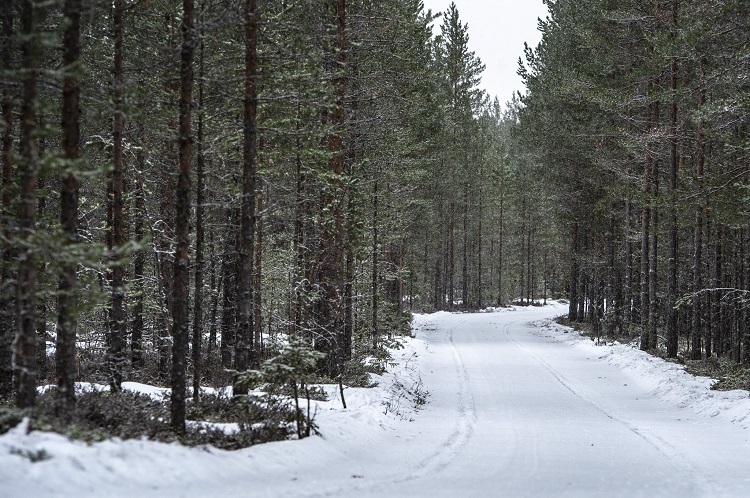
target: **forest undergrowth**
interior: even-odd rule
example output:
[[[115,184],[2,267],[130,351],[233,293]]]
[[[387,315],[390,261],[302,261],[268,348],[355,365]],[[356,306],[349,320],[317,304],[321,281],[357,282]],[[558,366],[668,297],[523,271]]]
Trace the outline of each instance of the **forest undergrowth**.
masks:
[[[340,378],[333,379],[320,374],[314,366],[322,357],[302,344],[290,339],[285,345],[277,344],[258,370],[243,373],[242,385],[250,391],[248,395],[233,396],[231,386],[234,372],[222,369],[218,360],[214,369],[207,369],[199,398],[187,396],[185,434],[177,433],[169,423],[170,395],[165,383],[154,371],[152,375],[141,372],[144,387],[154,389],[148,392],[126,389],[113,393],[106,385],[106,373],[101,365],[90,365],[85,381],[77,384],[76,401],[74,410],[60,414],[56,407],[57,390],[54,385],[40,388],[36,405],[29,409],[16,408],[11,400],[0,400],[0,435],[29,418],[28,430],[53,431],[75,440],[92,443],[114,438],[125,440],[140,438],[168,443],[175,442],[188,446],[211,446],[226,450],[235,450],[263,443],[310,436],[319,433],[310,402],[328,400],[324,385],[343,390],[350,387],[372,388],[378,385],[371,380],[370,374],[381,375],[396,364],[390,351],[402,348],[399,334],[381,340],[377,347],[356,348],[354,357],[344,364]],[[415,399],[414,403],[421,406],[426,402],[426,392],[420,384],[412,386],[396,383],[389,391],[390,397],[385,409],[393,411],[392,400]],[[52,358],[49,372],[54,372],[54,362]]]
[[[696,360],[689,358],[689,340],[686,338],[680,342],[677,358],[668,358],[665,348],[650,349],[647,353],[667,361],[677,363],[685,366],[685,371],[692,375],[712,378],[716,381],[711,385],[711,389],[720,391],[743,390],[750,391],[750,366],[735,361],[729,358],[713,356]],[[558,324],[570,327],[589,338],[597,344],[610,344],[616,342],[631,344],[635,347],[639,347],[639,333],[607,335],[600,326],[598,331],[594,324],[587,322],[571,322],[565,314],[555,320]],[[666,343],[666,338],[659,336],[660,343]]]

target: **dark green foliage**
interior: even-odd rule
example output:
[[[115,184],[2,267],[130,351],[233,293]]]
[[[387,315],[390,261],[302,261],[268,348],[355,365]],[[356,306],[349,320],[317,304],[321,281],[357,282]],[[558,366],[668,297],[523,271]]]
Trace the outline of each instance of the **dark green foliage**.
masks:
[[[729,359],[723,358],[712,357],[704,360],[690,360],[686,361],[686,370],[693,375],[709,377],[717,380],[710,388],[714,390],[726,391],[739,389],[750,391],[750,368]]]
[[[548,3],[551,16],[539,24],[544,37],[538,47],[528,49],[520,71],[528,88],[521,100],[517,139],[528,155],[541,190],[556,201],[555,225],[566,241],[566,293],[570,300],[569,321],[585,323],[595,336],[639,338],[642,350],[665,351],[668,357],[723,358],[750,363],[748,321],[750,219],[744,206],[750,179],[748,138],[747,83],[750,72],[746,54],[748,5],[740,1],[648,1],[562,0]]]
[[[310,346],[303,340],[293,336],[287,344],[282,345],[278,353],[262,363],[259,370],[250,370],[237,374],[234,384],[234,396],[242,399],[249,389],[261,389],[266,393],[263,397],[269,405],[280,403],[287,406],[289,410],[294,410],[298,437],[308,436],[316,430],[310,415],[310,402],[309,385],[316,377],[315,371],[324,355]],[[279,395],[285,388],[291,391],[292,398],[286,403],[280,400]],[[300,405],[300,400],[303,396],[307,401],[306,412]]]
[[[0,403],[0,434],[3,434],[15,427],[21,422],[26,415],[27,412],[16,407],[8,403]]]
[[[261,402],[251,398],[235,399],[222,394],[204,394],[198,404],[188,402],[187,409],[189,422],[185,434],[177,434],[169,424],[169,407],[165,400],[154,399],[150,396],[126,391],[114,394],[107,391],[91,391],[79,394],[73,412],[62,420],[55,413],[55,394],[53,389],[40,396],[31,416],[30,430],[41,430],[58,432],[71,438],[88,442],[95,442],[110,438],[131,439],[145,438],[153,441],[176,442],[189,446],[210,445],[223,449],[234,450],[265,442],[287,439],[291,436],[290,426],[294,421],[294,413],[286,404],[273,399]],[[20,421],[24,412],[8,407],[0,407],[0,423],[5,432]],[[225,430],[212,424],[237,424],[237,430]]]

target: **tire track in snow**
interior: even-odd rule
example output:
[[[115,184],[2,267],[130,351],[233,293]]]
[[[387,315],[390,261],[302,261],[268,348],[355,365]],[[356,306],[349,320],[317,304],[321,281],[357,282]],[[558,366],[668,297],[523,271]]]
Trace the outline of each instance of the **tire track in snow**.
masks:
[[[354,492],[361,494],[376,493],[380,489],[389,487],[439,473],[451,463],[461,452],[472,437],[476,420],[475,404],[471,390],[469,374],[459,351],[454,342],[453,335],[457,328],[468,321],[463,320],[446,331],[445,338],[451,352],[458,381],[457,388],[457,419],[452,432],[441,444],[438,449],[413,467],[407,474],[390,478],[366,482],[356,485],[351,484],[321,491],[309,496],[340,496]]]
[[[559,371],[539,355],[510,336],[509,329],[511,323],[504,326],[504,333],[508,340],[513,343],[516,347],[533,358],[546,370],[564,387],[578,398],[588,404],[608,418],[623,425],[630,431],[639,437],[667,458],[672,464],[681,469],[696,487],[698,492],[709,497],[712,491],[718,490],[716,481],[709,477],[705,477],[699,482],[693,477],[702,475],[702,472],[689,462],[687,458],[674,447],[662,438],[628,420],[613,410],[602,405],[585,393],[582,389],[578,388]]]
[[[459,351],[455,344],[453,336],[456,329],[468,321],[463,320],[447,331],[446,338],[453,357],[458,383],[457,420],[454,429],[448,438],[443,442],[438,450],[420,462],[413,473],[397,482],[404,482],[440,472],[457,456],[466,445],[472,436],[476,419],[475,405],[471,389],[468,371]]]

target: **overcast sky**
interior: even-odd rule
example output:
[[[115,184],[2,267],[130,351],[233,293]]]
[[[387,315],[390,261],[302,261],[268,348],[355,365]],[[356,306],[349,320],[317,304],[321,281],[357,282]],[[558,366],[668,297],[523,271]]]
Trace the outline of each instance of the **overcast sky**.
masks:
[[[523,84],[516,73],[518,59],[523,53],[524,42],[535,48],[542,36],[537,29],[537,18],[546,18],[547,8],[541,0],[454,0],[458,10],[460,19],[469,26],[469,46],[486,66],[482,79],[482,87],[492,96],[497,96],[502,104],[510,100],[514,91],[523,89]],[[452,0],[424,0],[425,9],[431,9],[433,13],[445,11]],[[436,34],[443,19],[436,19]]]

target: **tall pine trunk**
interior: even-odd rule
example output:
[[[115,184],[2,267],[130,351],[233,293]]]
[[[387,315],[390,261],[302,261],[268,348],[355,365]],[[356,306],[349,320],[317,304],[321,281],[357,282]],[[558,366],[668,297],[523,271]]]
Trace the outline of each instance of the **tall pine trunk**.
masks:
[[[469,294],[470,283],[469,280],[469,228],[469,200],[468,198],[469,194],[468,181],[464,181],[463,190],[464,197],[462,219],[462,275],[461,279],[462,283],[461,297],[462,301],[462,308],[466,309],[471,306],[471,300]]]
[[[193,75],[193,58],[195,46],[194,0],[184,0],[183,4],[181,61],[180,72],[179,139],[179,163],[176,196],[176,209],[175,228],[176,242],[174,276],[173,324],[172,328],[173,338],[171,382],[171,426],[178,433],[185,433],[186,362],[188,339],[189,256],[190,212],[190,192],[191,188],[190,169],[192,158],[192,143],[191,118]]]
[[[677,134],[677,120],[678,116],[677,93],[677,76],[678,70],[676,57],[672,56],[670,63],[670,86],[671,96],[669,136],[670,154],[670,204],[669,239],[670,243],[667,276],[666,323],[667,357],[676,359],[678,351],[678,317],[676,308],[678,287],[678,243],[677,204],[678,157]],[[674,36],[677,28],[679,0],[672,0],[672,39]]]
[[[290,294],[290,324],[289,331],[290,335],[296,335],[301,328],[303,311],[303,290],[305,271],[304,226],[304,216],[307,211],[307,204],[305,196],[305,184],[302,160],[301,124],[301,96],[298,93],[295,120],[295,198],[293,251],[294,249],[294,269],[292,277],[292,284],[293,288]]]
[[[643,183],[643,194],[644,198],[641,216],[641,261],[640,323],[641,327],[640,340],[640,349],[645,350],[650,349],[649,338],[650,316],[650,283],[651,279],[650,268],[650,253],[651,249],[650,240],[652,215],[651,211],[656,208],[653,205],[654,159],[650,151],[647,151],[644,162]],[[649,103],[646,122],[650,128],[653,118],[653,103]],[[649,82],[648,88],[650,93],[653,85]]]
[[[78,180],[75,173],[77,161],[80,155],[80,87],[76,64],[80,56],[80,34],[81,0],[66,0],[63,11],[68,23],[63,39],[63,67],[66,72],[63,82],[62,111],[62,147],[64,156],[67,162],[68,171],[63,179],[61,194],[61,225],[66,237],[66,245],[71,246],[77,242],[78,222]],[[77,297],[76,293],[77,279],[77,262],[68,262],[63,267],[59,281],[58,314],[56,336],[57,415],[67,415],[75,400],[74,384],[76,371],[76,359]]]
[[[579,306],[579,300],[583,297],[579,295],[579,256],[578,252],[579,246],[579,224],[577,220],[574,220],[571,227],[570,244],[570,266],[569,289],[569,308],[568,317],[570,322],[576,322],[580,321],[578,312]]]
[[[321,271],[320,282],[323,294],[321,303],[320,324],[324,347],[327,353],[328,374],[332,377],[337,377],[341,370],[340,350],[343,338],[343,291],[344,287],[343,248],[345,238],[344,213],[343,205],[344,199],[343,177],[346,153],[343,140],[346,115],[344,105],[347,88],[345,71],[347,62],[346,39],[346,0],[331,0],[330,6],[333,10],[333,50],[335,54],[332,70],[332,82],[335,105],[330,118],[331,130],[327,138],[328,149],[331,154],[328,165],[329,180],[321,199],[323,207],[331,212],[331,219],[323,228],[321,236]]]
[[[223,288],[222,297],[221,343],[220,347],[221,365],[225,370],[233,367],[236,338],[236,323],[237,315],[236,311],[237,299],[237,249],[238,231],[236,227],[238,209],[230,207],[226,209],[226,217],[228,221],[224,244],[223,256],[221,260],[221,284]]]
[[[205,235],[204,218],[205,186],[204,169],[205,171],[204,155],[204,43],[201,35],[199,54],[198,99],[197,147],[196,170],[196,232],[194,289],[193,325],[192,348],[193,378],[193,397],[196,402],[200,399],[200,382],[202,374],[202,353],[204,284],[204,243]]]
[[[36,76],[39,48],[39,41],[34,21],[35,9],[33,0],[23,0],[21,4],[20,17],[22,44],[23,91],[21,105],[19,146],[21,159],[19,167],[20,183],[20,197],[18,217],[19,233],[19,240],[17,288],[17,326],[14,355],[14,368],[17,385],[16,404],[21,408],[32,407],[35,402],[37,369],[36,346],[36,333],[37,307],[36,298],[37,280],[35,251],[30,240],[35,231],[36,218],[38,163],[38,150],[35,136],[36,128],[35,103],[37,94],[37,80]]]
[[[1,103],[2,120],[5,127],[2,139],[2,201],[0,216],[0,229],[7,242],[3,248],[0,275],[0,397],[10,397],[13,392],[13,351],[14,319],[12,309],[14,280],[11,269],[14,258],[11,241],[12,201],[11,193],[13,185],[13,166],[12,159],[14,112],[16,97],[14,85],[6,84],[2,88]],[[14,0],[4,0],[0,12],[2,28],[2,37],[0,41],[0,56],[4,67],[9,69],[13,67],[12,60],[14,34],[13,29]]]
[[[245,29],[244,33],[245,47],[244,88],[243,161],[242,193],[240,219],[239,265],[237,306],[238,318],[235,351],[235,370],[242,373],[254,364],[253,329],[253,272],[256,213],[256,197],[257,111],[257,32],[258,15],[256,0],[245,0]],[[240,394],[235,378],[235,396]]]
[[[371,290],[371,322],[372,344],[374,350],[378,347],[378,339],[379,335],[378,328],[378,307],[379,267],[378,262],[380,258],[378,248],[379,240],[378,236],[379,210],[379,169],[376,173],[373,186],[372,224],[373,224],[372,234],[373,238],[371,255],[372,263]]]
[[[499,209],[498,246],[497,265],[498,263],[497,290],[497,306],[501,306],[504,304],[503,285],[503,258],[504,224],[504,188],[502,188],[499,201]]]
[[[139,248],[133,258],[133,279],[136,287],[135,291],[131,330],[131,364],[136,371],[144,367],[143,350],[144,315],[145,271],[145,263],[146,255],[144,250]],[[143,244],[145,233],[144,227],[145,213],[145,197],[141,183],[137,179],[135,187],[134,237],[139,244]],[[142,170],[145,162],[145,155],[139,151],[138,156],[139,169]]]
[[[695,209],[694,235],[693,242],[693,276],[692,329],[691,359],[701,359],[701,348],[705,334],[705,328],[703,322],[703,243],[704,213],[706,206],[703,189],[703,181],[705,165],[704,124],[700,119],[696,133],[696,179],[699,202]],[[698,103],[699,110],[703,108],[706,102],[705,77],[705,63],[702,59],[700,67],[701,75]]]
[[[111,302],[108,353],[107,363],[110,376],[109,380],[112,391],[120,391],[125,361],[124,353],[127,330],[124,303],[124,268],[117,260],[121,258],[121,250],[124,244],[124,175],[123,134],[125,124],[123,102],[123,21],[124,9],[123,0],[114,0],[114,53],[113,86],[114,115],[113,126],[113,168],[110,191],[112,196],[110,200],[112,204],[110,225],[111,235],[108,239],[111,256],[114,263],[111,272]]]
[[[263,241],[263,218],[264,200],[262,182],[257,200],[257,214],[254,261],[254,269],[253,310],[253,353],[256,363],[261,358],[262,350],[262,281],[263,275],[262,271]]]

